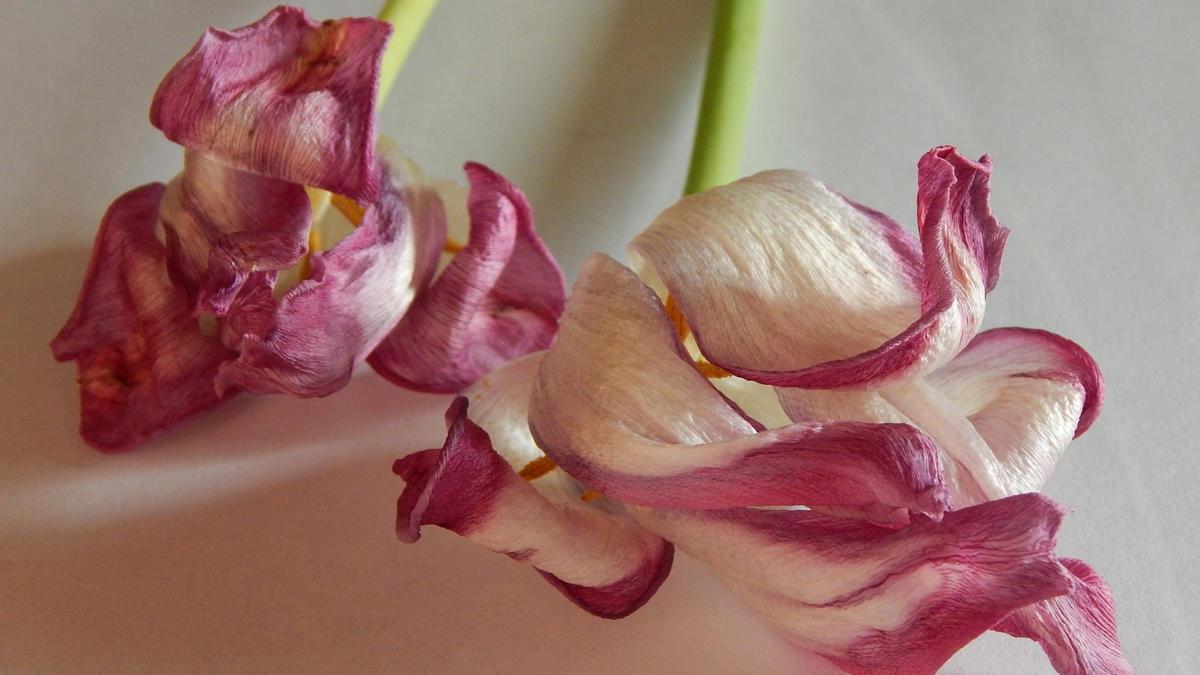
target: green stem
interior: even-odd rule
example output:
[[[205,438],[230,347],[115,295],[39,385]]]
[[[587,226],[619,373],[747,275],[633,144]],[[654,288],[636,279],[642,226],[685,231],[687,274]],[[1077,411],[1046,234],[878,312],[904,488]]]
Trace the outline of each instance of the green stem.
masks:
[[[691,194],[738,179],[746,122],[746,115],[763,0],[717,0],[700,111],[685,192]]]
[[[376,18],[390,23],[393,30],[382,59],[377,106],[381,108],[385,102],[399,72],[430,15],[437,4],[438,0],[387,0]]]

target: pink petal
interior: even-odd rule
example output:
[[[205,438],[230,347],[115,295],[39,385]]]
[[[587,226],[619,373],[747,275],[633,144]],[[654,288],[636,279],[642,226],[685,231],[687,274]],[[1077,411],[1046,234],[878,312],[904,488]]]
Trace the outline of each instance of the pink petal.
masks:
[[[670,571],[674,547],[639,526],[608,501],[583,502],[583,488],[559,469],[528,482],[514,470],[541,454],[531,440],[525,421],[531,379],[541,359],[538,353],[503,366],[466,393],[471,397],[472,419],[467,416],[467,398],[459,397],[447,413],[449,432],[443,448],[419,452],[396,461],[394,469],[407,483],[398,503],[397,534],[403,542],[417,541],[423,524],[447,528],[477,543],[535,567],[568,598],[594,615],[617,619],[637,609],[651,597]]]
[[[965,350],[946,366],[930,376],[929,382],[941,390],[971,422],[1005,468],[1007,481],[1012,493],[1038,490],[1048,477],[1070,441],[1085,431],[1099,414],[1103,398],[1103,382],[1098,366],[1086,351],[1070,340],[1042,330],[1019,328],[999,328],[980,333]]]
[[[375,19],[344,19],[315,23],[299,8],[280,6],[252,25],[230,31],[210,28],[186,56],[171,69],[158,88],[150,112],[151,122],[171,140],[243,170],[300,184],[315,186],[365,201],[376,199],[380,187],[373,172],[375,135],[374,109],[380,60],[391,26]]]
[[[57,361],[77,361],[81,401],[81,434],[90,445],[107,452],[123,450],[150,439],[181,420],[216,404],[220,399],[212,384],[219,365],[233,356],[217,338],[202,336],[186,294],[168,281],[164,248],[155,235],[158,210],[165,186],[157,183],[136,188],[115,200],[103,218],[95,242],[92,258],[74,311],[51,345]]]
[[[781,404],[793,419],[816,421],[828,419],[911,423],[933,438],[944,455],[943,459],[957,508],[986,499],[1039,490],[1072,439],[1088,427],[1099,413],[1103,395],[1102,379],[1094,360],[1077,344],[1046,331],[1006,327],[982,333],[950,363],[921,380],[878,391],[814,391],[778,389]]]
[[[534,230],[531,208],[519,189],[489,168],[470,162],[465,168],[471,184],[470,202],[471,234],[467,244],[371,356],[368,362],[382,375],[402,387],[426,392],[449,393],[460,391],[493,368],[513,358],[548,347],[551,342],[566,300],[562,272]]]
[[[234,297],[251,273],[284,269],[296,263],[306,251],[310,216],[309,201],[301,185],[237,170],[198,153],[188,151],[185,155],[185,171],[168,185],[160,213],[166,233],[169,269],[173,283],[188,290],[198,311],[225,315]]]
[[[898,508],[940,513],[945,499],[935,447],[922,435],[909,426],[847,423],[799,424],[765,431],[716,391],[696,369],[666,317],[658,297],[630,271],[606,256],[595,255],[588,261],[574,289],[556,341],[545,359],[534,390],[529,422],[540,445],[560,466],[587,486],[626,503],[657,507],[712,508],[752,505],[822,505],[863,507],[874,517],[895,520]]]
[[[875,423],[907,424],[917,426],[911,419],[901,413],[878,392],[866,390],[809,390],[790,388],[777,388],[777,394],[780,402],[790,419],[799,422],[853,421]],[[938,445],[938,453],[944,477],[944,482],[951,498],[951,505],[956,508],[987,501],[988,497],[972,474],[955,456]]]
[[[1019,609],[999,623],[994,629],[1019,637],[1032,639],[1040,643],[1057,672],[1066,675],[1089,675],[1093,674],[1122,675],[1134,672],[1122,654],[1116,627],[1112,596],[1103,579],[1085,563],[1074,559],[1064,558],[1059,561],[1071,575],[1072,584],[1068,594]]]
[[[379,200],[367,207],[361,225],[329,251],[312,255],[310,277],[295,286],[276,302],[271,298],[272,275],[260,275],[246,285],[230,312],[227,342],[241,349],[238,359],[222,366],[216,385],[222,390],[235,386],[256,393],[284,392],[303,397],[324,396],[340,389],[349,381],[354,365],[364,360],[406,311],[416,293],[416,256],[429,248],[426,239],[442,240],[445,224],[441,208],[427,208],[432,197],[427,187],[409,182],[412,176],[396,175],[404,167],[379,163],[383,188]],[[414,211],[413,204],[423,205]]]
[[[973,336],[982,317],[985,293],[996,281],[1006,231],[991,216],[987,203],[990,163],[986,157],[971,163],[946,146],[927,152],[918,166],[918,219],[921,235],[920,256],[911,237],[886,216],[850,201],[804,173],[784,171],[765,172],[683,200],[663,213],[631,246],[654,265],[689,320],[700,349],[709,360],[741,377],[771,385],[811,388],[837,388],[879,384],[927,373],[951,359]]]
[[[1070,583],[1051,554],[1062,511],[1040,495],[1023,495],[947,513],[941,523],[922,518],[907,527],[895,530],[806,511],[739,509],[723,511],[636,511],[639,521],[716,571],[726,583],[786,637],[852,673],[933,673],[956,651],[1017,608],[1064,593]]]

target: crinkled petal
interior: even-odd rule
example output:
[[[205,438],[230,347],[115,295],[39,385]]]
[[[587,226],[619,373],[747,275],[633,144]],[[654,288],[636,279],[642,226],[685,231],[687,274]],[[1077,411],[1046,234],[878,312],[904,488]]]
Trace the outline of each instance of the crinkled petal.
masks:
[[[823,391],[777,388],[782,406],[792,419],[811,421],[842,419],[879,422],[908,422],[932,437],[941,449],[956,507],[992,498],[1040,489],[1072,439],[1087,429],[1098,415],[1103,397],[1103,382],[1094,360],[1079,345],[1044,330],[1005,328],[982,332],[950,363],[922,379],[877,391]]]
[[[242,285],[254,271],[275,271],[294,265],[306,251],[310,216],[309,200],[302,185],[238,170],[190,150],[185,155],[185,171],[168,185],[160,211],[167,239],[168,269],[175,284],[187,290],[197,311],[224,315]]]
[[[877,391],[865,390],[809,390],[793,388],[776,388],[778,399],[789,418],[797,422],[856,421],[860,422],[906,424],[921,427],[900,412]],[[958,508],[986,501],[987,497],[969,471],[952,455],[939,446],[938,452],[946,486],[951,497],[951,507]]]
[[[715,364],[747,379],[773,385],[822,389],[873,386],[930,372],[956,355],[974,335],[982,317],[985,293],[996,281],[1006,230],[991,216],[987,202],[990,161],[970,162],[946,146],[927,152],[918,165],[918,222],[921,236],[920,253],[910,235],[883,214],[854,203],[804,173],[772,170],[684,199],[660,215],[632,244],[632,249],[651,262],[686,315],[702,353]]]
[[[874,508],[874,517],[895,518],[893,510],[908,509],[936,513],[942,510],[944,496],[935,448],[929,440],[910,426],[849,423],[799,424],[764,431],[710,385],[686,354],[656,295],[629,270],[604,255],[595,255],[588,261],[574,289],[555,345],[548,352],[534,389],[529,422],[540,447],[581,483],[626,503],[657,507],[710,508],[756,505],[823,505]]]
[[[1095,363],[1080,346],[1048,332],[1029,329],[1000,329],[982,334],[959,357],[929,377],[881,390],[880,396],[936,441],[940,449],[965,467],[988,499],[1035,490],[1044,483],[1071,439],[1086,429],[1098,414],[1102,397],[1102,381]],[[956,506],[965,501],[956,497]]]
[[[365,201],[374,201],[380,188],[374,170],[375,119],[374,111],[381,56],[391,29],[387,22],[355,18],[313,23],[301,9],[281,5],[253,24],[230,31],[211,28],[165,77],[155,94],[150,113],[151,122],[171,140],[240,169],[304,185],[316,186]]]
[[[460,396],[447,413],[449,432],[443,448],[419,452],[396,461],[394,469],[407,483],[398,503],[397,533],[403,542],[416,541],[424,524],[448,528],[476,543],[535,567],[568,598],[594,615],[617,619],[637,609],[651,597],[670,571],[674,547],[643,528],[609,500],[583,501],[584,489],[559,468],[528,481],[516,472],[530,459],[541,456],[529,434],[526,421],[530,384],[542,356],[538,353],[512,362],[491,373],[466,393],[472,401],[469,419],[467,398]]]
[[[821,654],[850,673],[933,673],[956,651],[1018,607],[1065,593],[1070,582],[1051,554],[1062,511],[1049,500],[1031,493],[948,513],[940,523],[923,518],[907,527],[895,530],[806,511],[741,509],[708,512],[635,510],[638,520],[712,568],[774,627],[795,643]]]
[[[212,385],[220,364],[233,356],[215,336],[202,335],[185,292],[172,286],[167,273],[164,248],[155,235],[159,205],[165,187],[157,183],[136,188],[115,200],[103,218],[95,242],[92,258],[74,311],[51,345],[57,361],[77,361],[81,400],[81,434],[90,445],[107,452],[126,449],[150,439],[172,425],[217,403],[221,399]]]
[[[962,466],[969,474],[985,499],[998,499],[1018,492],[1010,482],[1007,469],[985,440],[952,400],[925,378],[880,390],[880,396],[919,429],[932,438],[941,452]],[[955,508],[964,506],[959,494],[955,496]]]
[[[1123,655],[1118,637],[1112,596],[1105,582],[1090,566],[1080,560],[1065,558],[1059,561],[1071,576],[1071,586],[1068,594],[1019,609],[999,623],[994,629],[1016,636],[1035,640],[1042,646],[1057,672],[1066,675],[1131,675],[1134,671]]]
[[[425,250],[424,239],[444,236],[444,218],[440,209],[424,208],[414,211],[409,205],[431,199],[427,187],[395,173],[405,168],[380,162],[383,189],[379,200],[366,208],[361,224],[331,250],[310,256],[310,276],[287,292],[277,303],[270,299],[272,277],[263,276],[243,289],[230,312],[230,325],[247,332],[226,337],[242,351],[238,359],[223,366],[216,385],[222,389],[236,386],[257,393],[283,392],[302,397],[325,396],[347,384],[355,364],[362,361],[395,325],[413,300],[417,252]]]
[[[987,498],[1036,490],[1046,481],[1071,439],[1083,433],[1098,416],[1103,400],[1103,383],[1097,364],[1081,347],[1065,338],[1037,329],[1003,328],[981,332],[953,361],[920,381],[882,392],[861,390],[830,391],[777,388],[780,404],[792,420],[812,422],[831,420],[911,423],[934,437],[943,453],[943,463],[956,507],[977,503]],[[908,414],[902,414],[894,404],[900,404]]]
[[[951,363],[929,376],[929,382],[942,391],[969,420],[1002,464],[1010,493],[1037,491],[1049,476],[1070,441],[1086,430],[1099,414],[1103,396],[1103,385],[1098,366],[1086,351],[1071,341],[1046,331],[1020,328],[1000,328],[981,333]]]
[[[534,230],[531,206],[518,188],[484,165],[468,163],[465,169],[471,184],[470,203],[471,235],[464,247],[368,360],[375,370],[398,385],[420,391],[446,393],[461,391],[493,368],[513,358],[549,347],[565,303],[565,286],[561,270]]]

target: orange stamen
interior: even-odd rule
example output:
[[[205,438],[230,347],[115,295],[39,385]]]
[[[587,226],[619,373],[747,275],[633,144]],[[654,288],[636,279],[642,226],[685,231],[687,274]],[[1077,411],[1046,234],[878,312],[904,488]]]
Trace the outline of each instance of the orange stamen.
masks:
[[[681,341],[688,337],[690,330],[687,322],[674,296],[668,294],[664,304],[665,311],[669,320],[674,327]]]
[[[699,358],[695,363],[697,370],[705,377],[711,379],[719,379],[732,376],[732,373],[716,365]]]
[[[593,490],[586,490],[580,497],[581,500],[585,502],[591,502],[601,498],[603,495],[601,492]]]
[[[668,294],[664,303],[664,308],[666,315],[678,334],[681,341],[686,340],[690,332],[688,323],[674,296]],[[719,379],[732,376],[730,372],[703,359],[696,359],[695,366],[698,371],[708,379]]]
[[[519,471],[519,475],[527,481],[531,481],[543,476],[557,468],[557,464],[547,456],[543,456],[529,462]]]
[[[354,200],[346,196],[335,193],[331,195],[331,204],[336,208],[356,227],[360,225],[365,214],[365,208]]]
[[[452,255],[456,254],[464,248],[465,245],[447,237],[443,247],[443,252]]]

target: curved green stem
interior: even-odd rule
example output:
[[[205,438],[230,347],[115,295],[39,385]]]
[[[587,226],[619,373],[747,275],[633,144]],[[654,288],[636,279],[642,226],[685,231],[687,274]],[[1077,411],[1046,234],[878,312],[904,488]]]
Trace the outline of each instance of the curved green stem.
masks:
[[[399,72],[431,13],[439,0],[387,0],[376,18],[390,23],[393,30],[382,59],[377,100],[377,107],[382,107],[387,98]]]
[[[700,111],[685,192],[691,194],[738,179],[746,122],[746,115],[763,0],[717,0]]]

